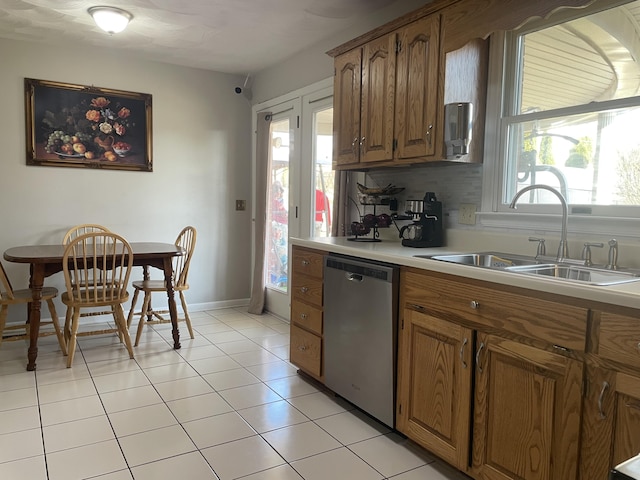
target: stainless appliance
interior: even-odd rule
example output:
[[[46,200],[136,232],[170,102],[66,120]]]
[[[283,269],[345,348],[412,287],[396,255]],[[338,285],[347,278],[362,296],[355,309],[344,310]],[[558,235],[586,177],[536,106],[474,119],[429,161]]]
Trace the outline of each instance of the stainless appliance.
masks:
[[[345,256],[329,255],[325,257],[324,272],[324,369],[326,386],[361,409],[393,429],[395,422],[395,385],[397,326],[397,289],[399,270],[397,266],[364,261]]]
[[[422,205],[422,211],[418,213],[412,212],[417,218],[413,223],[402,227],[399,232],[399,235],[402,240],[402,245],[412,247],[438,247],[443,245],[444,241],[442,210],[442,203],[437,200],[435,193],[431,192],[426,192]]]
[[[446,155],[448,159],[457,159],[469,153],[469,146],[472,138],[473,122],[473,105],[470,103],[450,103],[445,106],[445,135]]]

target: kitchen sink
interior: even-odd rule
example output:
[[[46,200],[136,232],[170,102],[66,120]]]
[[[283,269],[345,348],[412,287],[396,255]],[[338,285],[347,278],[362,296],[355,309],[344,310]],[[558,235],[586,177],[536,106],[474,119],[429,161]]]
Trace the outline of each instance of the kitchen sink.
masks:
[[[612,270],[596,267],[589,267],[579,264],[577,260],[568,260],[564,262],[551,262],[547,256],[539,259],[529,256],[498,252],[483,252],[481,253],[469,253],[434,255],[413,255],[417,258],[423,258],[459,264],[500,270],[520,274],[532,275],[541,278],[551,278],[592,285],[603,286],[640,281],[640,271],[626,269]]]
[[[425,258],[454,263],[482,267],[498,269],[503,269],[514,266],[536,265],[538,263],[534,257],[513,254],[492,252],[485,252],[481,253],[450,254],[442,255],[414,255],[418,258]]]
[[[618,271],[574,265],[559,263],[561,264],[546,264],[536,265],[514,266],[505,268],[505,270],[512,272],[542,276],[581,282],[593,285],[612,285],[636,281],[640,280],[640,277],[637,273],[628,271]]]

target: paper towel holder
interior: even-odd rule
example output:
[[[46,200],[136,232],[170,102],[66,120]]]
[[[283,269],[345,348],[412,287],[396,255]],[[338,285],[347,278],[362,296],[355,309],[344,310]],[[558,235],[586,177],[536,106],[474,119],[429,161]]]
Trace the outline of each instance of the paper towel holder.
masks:
[[[458,159],[469,153],[469,147],[472,138],[473,118],[473,104],[469,102],[458,102],[445,104],[445,122],[444,137],[446,149],[446,155],[447,159]]]

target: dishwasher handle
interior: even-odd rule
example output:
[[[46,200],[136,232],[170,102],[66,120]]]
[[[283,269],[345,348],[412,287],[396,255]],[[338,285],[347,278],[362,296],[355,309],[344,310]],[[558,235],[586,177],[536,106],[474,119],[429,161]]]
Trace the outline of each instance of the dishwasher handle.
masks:
[[[398,268],[394,265],[379,262],[363,261],[332,255],[326,255],[324,263],[325,271],[330,270],[336,270],[345,272],[345,278],[349,281],[356,282],[360,282],[364,281],[366,277],[370,277],[375,280],[392,283],[397,277]]]

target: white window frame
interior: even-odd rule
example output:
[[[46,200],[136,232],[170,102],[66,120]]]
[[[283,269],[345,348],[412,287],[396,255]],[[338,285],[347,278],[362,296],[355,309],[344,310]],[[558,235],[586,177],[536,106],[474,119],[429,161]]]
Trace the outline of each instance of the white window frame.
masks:
[[[560,206],[551,204],[543,205],[519,204],[517,210],[509,209],[502,199],[507,158],[507,131],[508,123],[518,116],[510,115],[516,95],[505,90],[511,85],[518,85],[513,77],[516,71],[515,63],[518,59],[517,36],[523,34],[595,12],[605,9],[602,5],[597,8],[593,7],[582,10],[578,13],[573,10],[559,12],[552,20],[541,20],[529,23],[516,32],[497,32],[492,35],[488,74],[487,109],[485,132],[485,142],[482,199],[481,211],[477,213],[482,226],[532,231],[560,231],[560,223],[557,219],[560,212]],[[605,234],[620,237],[637,237],[640,229],[640,207],[618,206],[602,206],[590,205],[593,211],[592,215],[572,214],[570,204],[569,231],[573,234]],[[640,97],[603,102],[598,107],[616,108],[640,104]],[[583,107],[571,107],[555,111],[567,115],[591,110]],[[621,0],[607,4],[606,9],[627,3],[630,0]],[[526,118],[534,120],[535,114],[527,114]],[[542,112],[547,117],[550,112]]]

